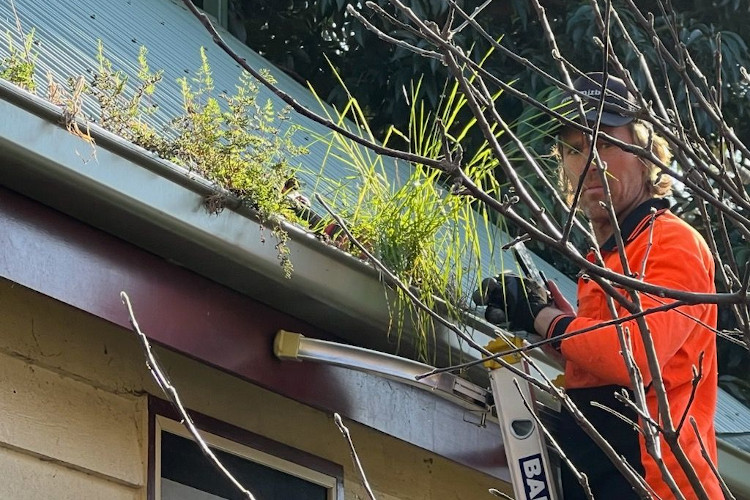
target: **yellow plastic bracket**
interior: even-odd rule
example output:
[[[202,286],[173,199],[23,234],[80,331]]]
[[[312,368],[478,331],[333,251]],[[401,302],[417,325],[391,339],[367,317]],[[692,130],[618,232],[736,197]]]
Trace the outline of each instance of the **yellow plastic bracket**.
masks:
[[[524,342],[521,337],[499,337],[494,339],[484,347],[494,354],[500,353],[522,347]],[[502,355],[503,360],[511,364],[515,364],[521,361],[521,354],[517,352],[503,356]],[[493,359],[484,362],[484,366],[491,370],[501,368],[501,364]]]
[[[279,330],[276,335],[274,341],[274,354],[279,358],[285,360],[290,360],[301,361],[298,357],[301,339],[303,338],[303,335],[296,333],[283,330]]]

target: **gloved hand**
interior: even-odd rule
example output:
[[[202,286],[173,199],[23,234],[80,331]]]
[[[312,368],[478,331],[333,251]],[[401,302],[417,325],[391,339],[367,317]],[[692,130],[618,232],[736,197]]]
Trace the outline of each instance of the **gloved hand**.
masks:
[[[522,278],[508,271],[493,278],[486,278],[472,296],[473,301],[478,305],[486,305],[485,317],[489,323],[498,324],[509,322],[509,328],[514,331],[523,330],[530,333],[535,333],[533,323],[538,313],[544,308],[554,304],[547,289],[531,279]]]

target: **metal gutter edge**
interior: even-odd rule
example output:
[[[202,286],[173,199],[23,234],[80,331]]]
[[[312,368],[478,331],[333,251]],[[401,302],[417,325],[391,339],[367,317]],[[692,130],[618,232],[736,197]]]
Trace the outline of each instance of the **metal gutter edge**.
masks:
[[[718,437],[717,438],[717,447],[719,455],[719,465],[721,476],[726,482],[733,494],[739,499],[750,499],[750,481],[748,477],[748,470],[750,466],[750,453],[743,450]]]
[[[97,143],[94,147],[70,133],[60,123],[61,112],[58,107],[5,81],[0,82],[0,149],[5,154],[0,169],[0,182],[19,192],[218,282],[312,323],[359,345],[393,351],[396,345],[387,337],[392,311],[377,271],[363,262],[318,240],[314,235],[292,224],[283,224],[290,237],[289,246],[294,272],[291,279],[286,279],[279,264],[274,238],[249,209],[226,210],[218,216],[210,215],[203,207],[204,196],[216,190],[207,181],[93,124],[80,123],[81,128],[87,127]],[[438,340],[439,359],[476,359],[452,333],[444,333]],[[490,340],[488,333],[469,328],[480,344]],[[408,334],[399,339],[402,347],[410,341]]]
[[[94,123],[78,120],[77,123],[82,130],[88,129],[97,146],[105,149],[137,165],[187,189],[203,196],[212,194],[222,190],[212,183],[187,169],[162,158],[153,153],[114,134]],[[0,101],[7,101],[63,129],[62,116],[60,107],[0,78]],[[327,253],[344,265],[358,267],[361,272],[370,273],[375,277],[378,273],[372,267],[350,255],[330,245],[325,244],[315,238],[310,239],[311,233],[291,223],[280,221],[283,228],[302,244],[313,247],[319,252]],[[259,224],[258,214],[248,207],[241,206],[239,200],[231,193],[225,192],[230,204],[235,203],[231,210]],[[75,136],[69,134],[77,143]]]

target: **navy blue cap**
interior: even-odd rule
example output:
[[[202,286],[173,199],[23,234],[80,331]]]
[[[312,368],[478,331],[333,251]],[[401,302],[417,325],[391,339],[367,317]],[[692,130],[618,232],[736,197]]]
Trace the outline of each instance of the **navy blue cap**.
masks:
[[[634,120],[634,116],[621,114],[623,110],[636,111],[638,107],[635,97],[630,93],[622,79],[608,75],[604,103],[600,121],[601,125],[615,127],[626,125]],[[576,79],[573,83],[573,87],[580,93],[586,95],[588,99],[581,96],[588,123],[594,123],[597,117],[596,108],[601,99],[603,72],[587,73],[587,74]],[[562,100],[563,107],[557,110],[569,119],[576,120],[578,108],[570,95]]]

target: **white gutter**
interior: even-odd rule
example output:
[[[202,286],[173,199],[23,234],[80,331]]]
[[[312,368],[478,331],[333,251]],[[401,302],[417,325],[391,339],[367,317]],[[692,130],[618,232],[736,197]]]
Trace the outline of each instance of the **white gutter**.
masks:
[[[490,413],[491,399],[489,391],[485,388],[464,380],[453,374],[444,372],[420,379],[419,377],[434,370],[433,366],[406,359],[401,357],[353,346],[309,338],[297,333],[279,330],[274,339],[274,353],[280,360],[309,361],[347,368],[370,373],[431,392],[458,405],[477,412]]]

